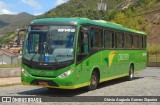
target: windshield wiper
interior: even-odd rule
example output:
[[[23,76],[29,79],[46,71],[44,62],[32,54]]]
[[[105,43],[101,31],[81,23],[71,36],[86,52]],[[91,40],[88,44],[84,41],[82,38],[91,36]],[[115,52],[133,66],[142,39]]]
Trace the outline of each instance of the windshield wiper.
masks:
[[[55,55],[54,54],[55,62],[59,64],[59,63]]]

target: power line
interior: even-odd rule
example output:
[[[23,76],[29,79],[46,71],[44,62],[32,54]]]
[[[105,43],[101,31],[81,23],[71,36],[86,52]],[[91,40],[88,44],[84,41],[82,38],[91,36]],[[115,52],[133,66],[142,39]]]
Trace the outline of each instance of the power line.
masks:
[[[126,0],[121,2],[119,4],[111,10],[109,11],[108,15],[110,15],[114,10],[125,2],[126,2]]]
[[[131,17],[121,18],[117,20],[123,20],[135,17],[142,16],[142,15],[150,13],[156,11],[160,10],[160,9],[155,9],[157,10],[153,9],[151,10],[145,11],[139,14],[130,16]]]

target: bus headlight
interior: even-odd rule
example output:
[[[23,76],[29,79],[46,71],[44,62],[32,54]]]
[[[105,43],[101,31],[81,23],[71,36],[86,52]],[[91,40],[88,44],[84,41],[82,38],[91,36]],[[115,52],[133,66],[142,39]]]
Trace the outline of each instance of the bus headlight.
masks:
[[[25,75],[29,75],[29,74],[23,67],[21,70]]]
[[[74,70],[75,69],[71,69],[63,73],[58,77],[63,78],[64,78],[70,75]]]

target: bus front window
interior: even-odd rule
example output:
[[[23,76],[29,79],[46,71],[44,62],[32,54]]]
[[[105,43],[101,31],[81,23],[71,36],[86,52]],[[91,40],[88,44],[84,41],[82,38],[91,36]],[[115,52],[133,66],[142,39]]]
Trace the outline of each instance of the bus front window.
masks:
[[[75,32],[75,26],[45,26],[41,28],[36,29],[37,26],[29,26],[30,29],[26,37],[24,42],[23,53],[23,57],[31,61],[40,62],[61,62],[69,60],[73,60],[73,51]]]

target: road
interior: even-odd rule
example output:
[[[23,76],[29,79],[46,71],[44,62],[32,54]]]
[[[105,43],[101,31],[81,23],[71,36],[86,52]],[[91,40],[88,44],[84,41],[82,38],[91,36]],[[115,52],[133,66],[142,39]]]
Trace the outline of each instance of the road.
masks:
[[[160,96],[160,68],[156,68],[156,67],[154,68],[148,68],[142,72],[138,74],[136,74],[134,80],[130,81],[126,81],[125,78],[122,78],[109,81],[102,83],[99,85],[98,89],[97,89],[93,91],[86,91],[85,89],[69,90],[63,90],[57,89],[49,90],[46,88],[37,87],[33,86],[27,86],[19,85],[4,87],[0,87],[0,96],[39,96],[43,96],[47,98],[59,96]],[[138,105],[138,102],[137,104],[133,103],[129,103],[132,105]],[[160,104],[157,102],[158,103],[153,103],[156,105]],[[116,103],[109,103],[114,105]],[[144,103],[140,103],[145,105],[147,105]],[[72,104],[71,102],[70,104]],[[94,102],[93,104],[95,104]],[[125,104],[127,105],[127,103]]]

